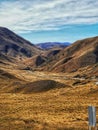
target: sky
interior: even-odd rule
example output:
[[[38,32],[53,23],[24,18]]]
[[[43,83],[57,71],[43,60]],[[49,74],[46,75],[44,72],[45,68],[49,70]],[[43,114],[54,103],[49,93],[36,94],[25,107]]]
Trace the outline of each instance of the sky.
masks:
[[[9,29],[13,31],[19,35],[32,42],[33,43],[52,42],[69,42],[73,43],[77,40],[83,39],[89,37],[98,36],[98,0],[0,0],[0,26],[9,28]]]

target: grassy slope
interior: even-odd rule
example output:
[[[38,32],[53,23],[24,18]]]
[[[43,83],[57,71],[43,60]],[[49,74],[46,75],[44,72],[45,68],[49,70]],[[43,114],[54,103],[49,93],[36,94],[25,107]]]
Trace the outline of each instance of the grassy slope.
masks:
[[[53,130],[53,129],[58,130],[70,129],[70,130],[74,129],[77,130],[81,129],[80,130],[84,129],[85,130],[87,129],[87,109],[88,105],[92,104],[98,107],[98,101],[97,103],[98,98],[94,96],[84,95],[80,95],[77,88],[74,92],[67,92],[63,89],[59,90],[58,92],[58,90],[50,91],[45,93],[37,94],[26,95],[20,94],[1,94],[0,97],[0,130],[5,130],[9,128],[12,130],[28,130],[26,129],[35,130],[42,130],[46,129]],[[76,94],[74,93],[76,90]]]
[[[18,79],[24,80],[26,82],[31,82],[43,79],[48,79],[60,82],[66,85],[64,87],[52,89],[46,92],[28,94],[16,93],[1,93],[0,96],[0,130],[68,130],[87,130],[88,128],[88,115],[87,111],[88,107],[90,104],[94,105],[98,108],[98,91],[97,86],[93,83],[95,82],[87,82],[89,83],[83,85],[79,84],[74,85],[72,84],[77,83],[78,80],[72,79],[66,79],[66,76],[70,77],[72,77],[64,74],[47,73],[41,72],[33,72],[24,70],[20,70],[14,69],[10,72],[9,68],[9,72],[15,75]],[[8,82],[7,80],[6,83],[9,82],[10,84],[10,78]]]

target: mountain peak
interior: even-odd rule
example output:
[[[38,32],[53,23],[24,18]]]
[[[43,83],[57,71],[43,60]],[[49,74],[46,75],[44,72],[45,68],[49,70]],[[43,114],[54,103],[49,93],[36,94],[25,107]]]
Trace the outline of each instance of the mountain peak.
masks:
[[[0,27],[0,51],[3,55],[4,54],[8,56],[17,57],[30,57],[35,54],[39,53],[40,51],[37,47],[28,41],[21,37],[16,34],[10,30],[4,27]]]

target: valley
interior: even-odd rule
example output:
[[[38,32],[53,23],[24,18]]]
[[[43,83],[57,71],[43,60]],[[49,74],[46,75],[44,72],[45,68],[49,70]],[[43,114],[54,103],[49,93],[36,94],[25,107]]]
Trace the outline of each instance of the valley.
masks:
[[[98,129],[98,0],[30,0],[0,0],[0,130],[89,130],[93,130]]]
[[[0,27],[0,130],[88,130],[88,106],[92,105],[96,106],[97,114],[97,122],[98,120],[98,60],[98,37],[89,38],[78,41],[70,45],[63,48],[56,44],[54,48],[45,49],[39,48],[26,40],[17,35],[11,31],[5,28]]]
[[[14,80],[13,77],[8,78],[6,77],[6,80],[0,80],[0,83],[2,87],[0,90],[0,130],[33,130],[87,130],[88,128],[88,106],[90,105],[94,105],[97,109],[98,107],[98,101],[97,103],[98,97],[98,85],[94,84],[97,80],[98,79],[93,79],[87,78],[82,80],[81,78],[75,78],[75,77],[74,73],[73,75],[68,73],[60,73],[44,72],[25,70],[20,70],[16,68],[12,69],[4,67],[2,67],[2,69],[8,72],[12,75],[15,75]],[[34,84],[36,88],[34,92],[32,86],[34,86]],[[7,75],[3,75],[3,79]],[[45,87],[49,88],[48,91]],[[20,86],[23,86],[24,84],[25,88]],[[30,89],[30,90],[26,89],[26,87]],[[42,89],[38,89],[39,86]],[[97,115],[97,121],[98,119],[98,113]],[[53,86],[55,87],[50,87]],[[20,90],[18,89],[21,88]]]

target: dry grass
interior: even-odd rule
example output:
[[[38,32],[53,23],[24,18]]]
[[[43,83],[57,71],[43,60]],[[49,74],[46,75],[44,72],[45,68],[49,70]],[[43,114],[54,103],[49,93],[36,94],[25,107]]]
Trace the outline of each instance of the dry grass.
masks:
[[[94,85],[94,82],[88,82],[84,84],[81,84],[83,83],[73,85],[73,84],[78,81],[76,79],[72,79],[70,78],[72,75],[59,74],[43,72],[33,72],[25,70],[18,70],[5,68],[1,68],[8,72],[16,76],[17,78],[13,80],[13,79],[6,78],[6,80],[0,80],[1,82],[2,88],[4,85],[6,89],[10,90],[10,86],[6,87],[7,83],[12,84],[11,88],[16,86],[14,86],[14,84],[17,80],[21,79],[21,82],[24,83],[34,82],[38,80],[52,80],[65,84],[65,87],[57,87],[48,91],[39,93],[26,94],[18,93],[9,93],[1,92],[0,97],[0,130],[87,130],[88,128],[88,115],[87,110],[89,105],[93,105],[97,107],[98,109],[98,90],[96,85]],[[98,114],[97,117],[98,119]]]
[[[47,129],[52,130],[52,129],[56,130],[60,130],[69,129],[69,130],[73,129],[77,130],[79,129],[83,130],[82,129],[86,130],[87,128],[87,109],[88,105],[92,103],[92,104],[98,106],[97,99],[93,98],[89,99],[89,97],[84,96],[84,97],[77,95],[79,96],[69,96],[64,93],[64,90],[60,90],[59,93],[56,89],[56,91],[53,91],[40,94],[22,95],[24,94],[1,94],[0,97],[0,130],[8,130],[6,129],[15,130],[23,130],[27,129],[34,130],[43,130]]]
[[[0,113],[1,111],[0,118],[0,126],[1,126],[0,130],[5,130],[10,128],[11,130],[15,130],[20,129],[18,130],[24,129],[22,130],[28,129],[32,130],[43,129],[41,130],[47,129],[51,130],[53,129],[57,130],[70,129],[82,129],[82,126],[84,130],[85,129],[87,128],[87,107],[90,101],[88,100],[84,100],[88,98],[84,97],[84,98],[78,96],[66,96],[66,93],[63,92],[64,90],[59,91],[59,93],[56,89],[56,91],[53,91],[40,94],[22,95],[24,94],[1,94],[0,97],[0,109],[1,107]],[[80,102],[80,99],[82,98],[82,102]],[[95,102],[94,102],[95,104],[97,103]]]

